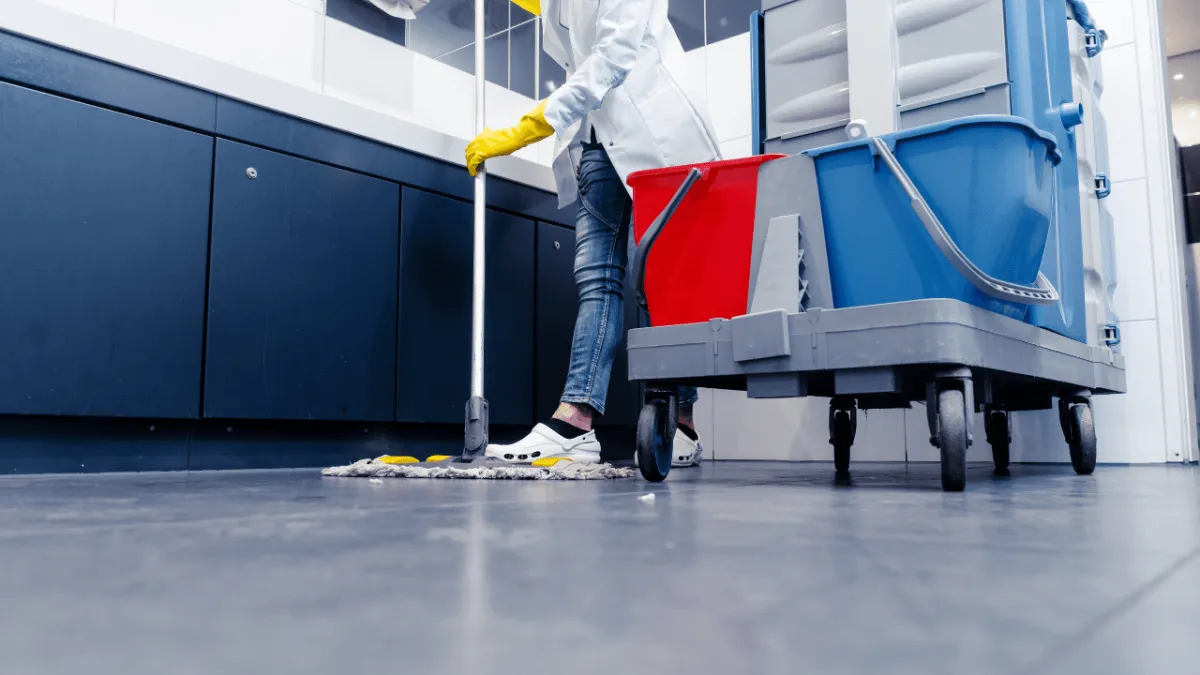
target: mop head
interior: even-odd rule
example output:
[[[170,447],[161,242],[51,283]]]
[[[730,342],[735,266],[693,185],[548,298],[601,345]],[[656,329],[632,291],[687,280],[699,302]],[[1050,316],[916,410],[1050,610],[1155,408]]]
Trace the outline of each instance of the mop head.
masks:
[[[609,464],[586,464],[564,461],[548,466],[537,466],[512,464],[495,460],[483,460],[468,464],[458,464],[450,462],[418,463],[391,463],[382,458],[360,460],[350,465],[323,469],[322,476],[334,477],[399,478],[436,479],[516,480],[606,480],[632,478],[636,472],[630,468],[615,467]]]

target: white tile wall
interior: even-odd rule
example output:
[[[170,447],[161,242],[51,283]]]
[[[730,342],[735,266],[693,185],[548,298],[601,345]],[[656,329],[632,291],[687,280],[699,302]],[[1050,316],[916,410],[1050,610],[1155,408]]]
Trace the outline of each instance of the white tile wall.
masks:
[[[1098,441],[1098,460],[1104,462],[1133,463],[1151,463],[1167,461],[1167,442],[1165,433],[1164,400],[1161,372],[1165,365],[1160,358],[1158,321],[1139,321],[1135,322],[1121,322],[1122,342],[1127,363],[1128,394],[1118,397],[1098,397],[1094,403]]]
[[[714,395],[714,447],[719,458],[794,461],[832,461],[832,450],[828,435],[828,399],[815,399],[749,400],[743,392],[717,391]],[[905,461],[905,438],[904,411],[884,410],[859,414],[858,431],[852,454],[852,461]]]
[[[471,102],[453,105],[454,90],[470,98],[472,77],[464,75],[467,83],[459,90],[444,86],[455,75],[437,78],[433,67],[422,70],[435,85],[413,91],[437,93],[436,102],[427,97],[426,118],[438,124],[423,123],[414,116],[345,100],[348,96],[324,94],[322,78],[301,73],[301,84],[277,76],[278,68],[269,60],[231,58],[228,53],[244,46],[247,29],[234,31],[230,46],[195,50],[196,34],[213,33],[213,22],[234,25],[244,19],[267,32],[281,27],[295,39],[318,43],[307,54],[324,55],[324,17],[306,6],[287,0],[255,0],[255,7],[265,4],[283,8],[280,21],[262,21],[262,16],[228,16],[228,0],[212,5],[226,14],[187,29],[176,26],[162,36],[152,29],[168,9],[179,9],[174,1],[146,17],[126,21],[131,27],[102,23],[68,9],[29,0],[0,0],[0,28],[198,87],[274,109],[322,124],[452,162],[460,160],[471,125]],[[554,190],[550,174],[537,164],[515,158],[500,158],[492,168],[496,174],[547,190]],[[295,55],[307,52],[291,43],[288,48],[278,50],[281,60],[296,61]],[[298,16],[317,23],[317,31],[294,31]],[[117,0],[124,11],[145,0]],[[454,125],[450,111],[461,111],[467,121]],[[457,133],[428,133],[443,128],[469,131]],[[332,78],[336,88],[341,81],[335,68]],[[277,35],[266,41],[268,51]],[[212,41],[225,40],[228,36],[220,35]],[[379,76],[378,72],[368,69],[368,75]],[[323,58],[315,65],[324,69]],[[266,62],[265,70],[254,70]]]
[[[747,137],[752,133],[751,86],[749,55],[750,44],[748,33],[712,44],[704,49],[707,62],[707,77],[712,119],[719,140],[723,141],[736,138]]]
[[[704,49],[698,49],[685,53],[685,61],[687,68],[687,76],[689,80],[686,84],[694,94],[700,98],[699,105],[709,107],[711,115],[711,105],[709,101],[707,60]]]
[[[292,2],[308,9],[312,11],[324,14],[326,10],[326,0],[289,0]]]
[[[911,462],[940,462],[939,450],[931,445],[926,410],[924,403],[914,403],[913,407],[905,412],[905,420],[906,452],[907,460]],[[986,446],[981,435],[982,426],[978,419],[973,418],[971,422],[973,431],[976,435],[975,445],[968,450],[968,461],[983,461],[990,456],[988,450],[980,450],[980,444]]]
[[[1012,415],[1012,441],[1009,458],[1015,463],[1069,463],[1069,454],[1055,410],[1018,412]],[[1161,433],[1151,436],[1149,440],[1158,440],[1160,444],[1151,448],[1138,459],[1138,445],[1129,445],[1123,425],[1127,409],[1121,403],[1123,397],[1099,397],[1096,409],[1098,433],[1098,461],[1110,463],[1161,462]],[[910,462],[940,462],[939,450],[931,444],[925,406],[917,403],[906,415],[907,457]],[[970,419],[974,442],[967,454],[969,462],[992,462],[991,447],[987,442],[982,414],[976,414]],[[1106,418],[1105,424],[1098,421],[1101,416]],[[1116,411],[1110,410],[1115,403]],[[1161,410],[1158,415],[1161,422]]]
[[[556,146],[554,138],[543,141],[536,145],[536,161],[540,164],[547,166],[552,166],[555,157],[554,152]]]
[[[1151,246],[1147,187],[1144,179],[1114,183],[1112,194],[1105,201],[1114,221],[1114,244],[1118,276],[1118,284],[1115,296],[1115,311],[1123,322],[1156,318],[1153,261]]]
[[[1013,415],[1013,436],[1012,461],[1066,461],[1067,447],[1057,448],[1062,442],[1062,433],[1055,425],[1053,430],[1045,425],[1046,420],[1058,425],[1058,417],[1049,417],[1047,412],[1023,412]],[[941,461],[941,453],[929,440],[929,419],[925,413],[925,404],[921,402],[905,412],[905,436],[907,441],[908,461]],[[983,414],[977,414],[971,418],[971,431],[974,436],[974,443],[967,451],[967,461],[991,461],[991,449],[983,427]]]
[[[199,3],[188,0],[118,0],[115,25],[139,34],[296,85],[319,91],[322,85],[325,30],[325,17],[289,0],[209,0]]]
[[[1129,0],[1088,0],[1087,4],[1098,26],[1108,33],[1109,39],[1106,48],[1129,44],[1134,41],[1134,26],[1132,6]]]
[[[1141,108],[1138,104],[1141,95],[1138,80],[1137,52],[1133,44],[1105,49],[1101,54],[1106,88],[1101,102],[1105,115],[1109,132],[1110,156],[1110,180],[1119,181],[1146,177],[1146,149],[1144,139],[1140,131],[1143,127]]]
[[[387,40],[368,34],[339,21],[325,19],[325,28],[323,84],[324,92],[362,106],[393,114],[411,115],[413,111],[414,85],[414,53]]]
[[[112,23],[114,19],[115,5],[116,0],[39,0],[44,4],[63,9],[88,18],[107,23]]]
[[[474,136],[474,76],[436,60],[406,50],[413,62],[412,97],[412,112],[414,119],[427,126],[458,137],[468,139]],[[486,127],[501,128],[513,125],[536,105],[535,100],[489,82],[486,91]],[[549,166],[553,157],[553,138],[519,151],[515,156]]]
[[[859,411],[857,433],[851,456],[853,462],[884,461],[890,462],[905,461],[907,453],[907,446],[905,430],[906,410]],[[806,428],[805,433],[827,439],[828,400],[814,399],[808,404],[817,408],[825,422],[823,426]],[[832,447],[827,445],[828,458],[832,460]]]
[[[715,409],[714,402],[715,392],[707,389],[699,389],[699,399],[694,408],[694,417],[697,432],[706,451],[705,456],[706,460],[715,458],[715,444],[714,435]]]
[[[428,57],[413,52],[413,111],[414,117],[434,129],[467,139],[473,126],[473,93],[474,81],[471,75]]]
[[[473,136],[473,76],[325,16],[325,0],[207,0],[203,3],[180,0],[40,0],[46,4],[114,24],[120,28],[295,85],[314,90],[371,110],[402,118],[460,138]],[[489,127],[512,125],[535,102],[489,83]],[[550,164],[551,150],[540,146],[519,152],[517,156],[544,164]],[[703,60],[696,76],[703,82]]]
[[[1197,457],[1196,411],[1191,367],[1192,348],[1188,324],[1188,302],[1185,294],[1183,254],[1186,245],[1182,224],[1181,190],[1175,170],[1174,147],[1170,134],[1171,124],[1162,28],[1162,3],[1154,0],[1130,0],[1134,10],[1134,23],[1137,28],[1135,46],[1138,50],[1138,80],[1140,97],[1128,103],[1141,105],[1143,125],[1141,129],[1146,149],[1148,204],[1155,279],[1157,336],[1161,360],[1159,374],[1163,397],[1166,457],[1174,461]]]
[[[721,141],[719,146],[723,159],[731,159],[747,157],[753,155],[752,142],[752,137],[748,136]]]

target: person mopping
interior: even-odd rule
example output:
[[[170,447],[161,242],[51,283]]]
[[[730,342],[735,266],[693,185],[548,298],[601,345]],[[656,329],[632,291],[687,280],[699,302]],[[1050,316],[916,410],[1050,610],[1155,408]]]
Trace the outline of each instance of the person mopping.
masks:
[[[578,200],[574,270],[579,302],[568,374],[560,405],[549,420],[536,426],[528,436],[512,445],[488,445],[486,456],[514,462],[561,456],[582,463],[599,463],[601,449],[592,426],[596,416],[604,413],[613,362],[624,338],[623,309],[626,269],[632,247],[631,225],[632,201],[624,179],[636,171],[720,160],[718,145],[706,110],[688,86],[684,50],[668,19],[668,0],[511,0],[517,5],[542,18],[543,48],[567,73],[566,81],[511,128],[484,131],[466,147],[467,167],[473,176],[487,159],[507,155],[553,135],[558,137],[553,168],[561,208]],[[697,392],[691,387],[679,390],[679,427],[674,441],[673,466],[695,466],[703,455],[692,414]]]

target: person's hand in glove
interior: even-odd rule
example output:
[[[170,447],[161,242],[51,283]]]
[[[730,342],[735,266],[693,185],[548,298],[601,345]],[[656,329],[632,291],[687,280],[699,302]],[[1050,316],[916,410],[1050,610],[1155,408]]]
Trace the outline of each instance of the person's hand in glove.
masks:
[[[494,130],[486,130],[467,145],[465,156],[469,173],[472,177],[477,174],[479,166],[489,159],[496,157],[510,155],[526,147],[553,135],[555,130],[547,123],[544,113],[547,101],[543,100],[538,106],[521,118],[517,125],[506,129]]]

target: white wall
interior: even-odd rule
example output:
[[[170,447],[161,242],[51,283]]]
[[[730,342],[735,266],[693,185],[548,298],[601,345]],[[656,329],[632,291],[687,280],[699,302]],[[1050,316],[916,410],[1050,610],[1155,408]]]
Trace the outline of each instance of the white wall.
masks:
[[[1117,311],[1121,316],[1130,392],[1127,396],[1100,400],[1097,407],[1102,460],[1136,462],[1185,461],[1197,458],[1195,414],[1183,262],[1184,242],[1178,200],[1179,189],[1169,111],[1161,7],[1157,0],[1093,0],[1088,4],[1112,38],[1102,55],[1106,81],[1104,104],[1108,114],[1114,183],[1110,206],[1116,219],[1118,276],[1127,291],[1118,296]]]
[[[1100,461],[1138,464],[1192,459],[1196,443],[1183,293],[1182,240],[1177,227],[1160,21],[1156,0],[1090,0],[1089,6],[1111,38],[1102,56],[1106,85],[1103,102],[1109,125],[1114,187],[1108,202],[1116,221],[1116,245],[1120,283],[1116,309],[1122,318],[1123,348],[1127,361],[1129,394],[1096,401]],[[741,393],[705,392],[698,415],[708,417],[701,429],[718,459],[832,460],[827,431],[827,402],[818,400],[750,401]],[[749,41],[746,34],[705,48],[711,111],[728,157],[748,154],[750,128]],[[909,411],[876,411],[861,419],[854,455],[855,460],[937,461],[937,451],[929,445],[924,407],[919,406]],[[1066,450],[1054,413],[1026,413],[1015,415],[1013,461],[1066,461]],[[979,441],[971,452],[972,459],[987,460],[989,453],[978,419],[975,430]]]
[[[48,5],[271,78],[384,114],[404,119],[458,138],[468,139],[473,136],[473,76],[450,66],[325,16],[325,0],[63,0],[24,0]],[[531,99],[488,83],[488,126],[510,126],[535,104]],[[522,151],[516,156],[549,165],[551,144],[545,143]]]

